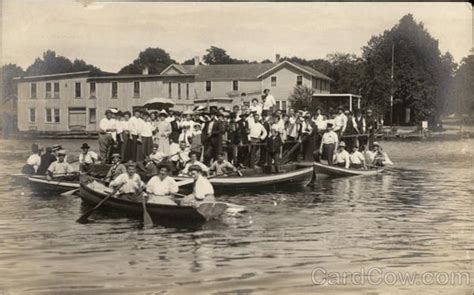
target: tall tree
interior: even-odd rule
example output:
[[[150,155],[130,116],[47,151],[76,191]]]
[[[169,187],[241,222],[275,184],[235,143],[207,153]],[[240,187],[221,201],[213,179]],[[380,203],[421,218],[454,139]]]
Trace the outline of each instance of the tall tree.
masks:
[[[203,61],[207,64],[247,64],[250,62],[247,60],[243,60],[231,58],[224,49],[216,47],[217,46],[212,46],[206,50],[206,54],[203,57]]]
[[[24,75],[23,69],[15,64],[8,64],[1,67],[1,83],[0,87],[2,90],[2,101],[7,100],[17,95],[17,86],[14,82],[12,78],[17,77]]]
[[[35,60],[32,65],[27,68],[26,73],[28,75],[38,75],[55,74],[72,72],[83,71],[90,71],[94,74],[99,74],[103,72],[98,67],[88,64],[84,60],[75,59],[74,62],[67,58],[62,56],[56,55],[56,51],[48,50],[42,54],[43,55],[42,59],[38,57]]]
[[[471,54],[463,58],[457,71],[452,83],[453,87],[453,91],[451,93],[451,98],[448,102],[448,111],[452,113],[465,114],[469,114],[474,115],[474,54]]]
[[[119,72],[119,74],[141,74],[143,69],[147,66],[150,74],[158,74],[171,64],[176,63],[164,49],[158,48],[148,48],[140,52],[137,58],[130,64],[122,68]]]
[[[434,121],[438,119],[441,113],[445,93],[438,88],[445,84],[446,77],[453,75],[448,71],[453,66],[446,66],[447,58],[443,59],[438,45],[438,41],[433,38],[424,27],[423,23],[417,23],[410,13],[401,18],[398,24],[391,29],[378,36],[373,36],[363,48],[362,57],[365,63],[363,87],[363,93],[369,104],[382,111],[390,110],[390,101],[391,89],[393,89],[393,118],[395,124],[414,123],[428,119]],[[394,79],[393,88],[391,82],[391,71],[392,49],[394,47]],[[405,122],[406,109],[411,109],[410,122]]]
[[[360,93],[362,82],[362,78],[364,74],[364,67],[362,59],[353,54],[339,53],[335,53],[327,56],[329,64],[329,69],[326,74],[334,80],[331,86],[331,91],[335,93],[353,93],[357,94]]]

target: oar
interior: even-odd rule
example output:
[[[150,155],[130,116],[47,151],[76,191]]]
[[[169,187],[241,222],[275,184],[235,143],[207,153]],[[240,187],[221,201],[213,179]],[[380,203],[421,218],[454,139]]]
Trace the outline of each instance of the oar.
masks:
[[[247,209],[243,206],[231,203],[225,202],[218,202],[220,203],[224,203],[229,207],[227,208],[232,209],[232,211],[236,213],[239,212],[245,212],[246,210]],[[178,193],[171,193],[177,197],[182,198],[187,197],[186,195]]]
[[[144,190],[142,189],[139,195],[139,198],[140,196],[142,200],[143,212],[144,227],[146,228],[150,228],[154,226],[153,221],[147,210],[146,205],[146,201],[144,196],[143,195]]]
[[[79,189],[79,188],[71,190],[61,193],[60,196],[64,197],[68,197],[73,195],[80,190]]]
[[[111,193],[104,198],[94,207],[85,213],[79,218],[75,221],[82,224],[89,222],[88,221],[88,217],[90,217],[93,212],[100,207],[121,188],[124,184],[124,183],[122,184],[111,192]]]

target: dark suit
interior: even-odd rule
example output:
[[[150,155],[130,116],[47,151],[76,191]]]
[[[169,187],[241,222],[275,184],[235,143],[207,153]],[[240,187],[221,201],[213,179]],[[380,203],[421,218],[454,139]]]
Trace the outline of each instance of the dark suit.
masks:
[[[275,136],[277,137],[271,137],[273,136],[268,137],[267,142],[267,150],[268,154],[267,159],[267,164],[271,169],[272,164],[272,160],[273,160],[275,169],[275,172],[279,173],[280,157],[280,151],[283,143],[282,142],[280,135]]]
[[[224,123],[216,119],[206,123],[202,132],[201,138],[204,148],[205,146],[204,157],[204,163],[209,166],[212,159],[217,159],[217,154],[222,151],[223,136],[225,132],[225,128]],[[209,130],[210,123],[213,122],[212,128],[213,129]]]
[[[267,162],[267,147],[264,145],[263,144],[260,148],[260,153],[259,166],[264,166]],[[269,122],[268,121],[264,121],[262,125],[263,125],[267,132],[267,138],[261,141],[264,143],[267,142],[268,139],[270,135],[270,131],[271,127]]]
[[[247,120],[242,118],[242,119],[237,122],[237,134],[236,139],[238,144],[248,145],[249,143],[248,135],[249,129],[249,125],[247,121]],[[243,146],[238,148],[238,164],[241,164],[245,166],[249,166],[250,162],[249,161],[250,159],[249,146]]]

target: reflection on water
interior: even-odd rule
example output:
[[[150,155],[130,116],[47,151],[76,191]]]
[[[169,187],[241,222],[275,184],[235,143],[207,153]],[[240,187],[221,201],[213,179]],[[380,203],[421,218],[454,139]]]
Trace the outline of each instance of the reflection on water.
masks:
[[[6,175],[22,166],[23,158],[1,159],[0,202],[0,293],[69,294],[138,294],[167,292],[172,294],[195,293],[303,293],[314,292],[331,294],[344,292],[369,294],[406,293],[470,294],[471,288],[465,284],[456,286],[390,285],[312,285],[311,271],[318,266],[330,272],[355,272],[375,267],[388,271],[415,272],[418,276],[427,271],[464,272],[472,272],[473,229],[472,200],[474,189],[472,183],[473,139],[454,142],[429,142],[385,143],[385,147],[399,168],[374,177],[357,177],[334,179],[319,178],[314,186],[290,190],[264,191],[252,195],[242,192],[233,196],[221,196],[222,200],[247,206],[249,213],[196,226],[168,224],[147,230],[142,230],[141,221],[112,213],[94,213],[94,223],[83,225],[74,222],[84,209],[79,198],[48,195],[32,195],[29,189],[11,181]],[[67,142],[66,149],[77,151],[82,142]],[[28,146],[32,142],[21,142],[18,146]],[[0,147],[12,143],[0,142]]]

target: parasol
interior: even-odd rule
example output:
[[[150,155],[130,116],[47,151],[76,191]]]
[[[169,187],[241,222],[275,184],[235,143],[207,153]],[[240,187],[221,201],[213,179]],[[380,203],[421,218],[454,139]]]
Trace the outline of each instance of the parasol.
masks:
[[[172,99],[160,97],[155,97],[157,98],[153,98],[146,101],[143,106],[144,107],[150,110],[151,109],[159,110],[166,109],[173,107],[175,103],[174,103]]]

